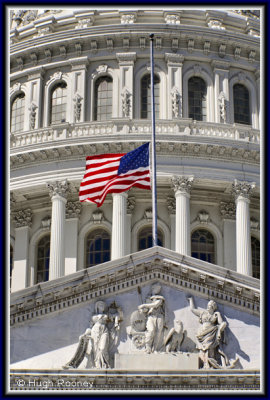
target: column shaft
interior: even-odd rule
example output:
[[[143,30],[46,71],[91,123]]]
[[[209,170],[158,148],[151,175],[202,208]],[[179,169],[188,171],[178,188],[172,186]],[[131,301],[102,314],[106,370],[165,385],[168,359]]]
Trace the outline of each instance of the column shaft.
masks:
[[[237,272],[248,275],[252,275],[251,249],[250,225],[249,204],[250,201],[246,198],[239,196],[236,201],[236,232],[237,252],[236,250],[237,258]]]
[[[175,247],[175,251],[181,254],[186,255],[190,255],[190,197],[189,193],[177,191],[175,195],[176,197],[176,222]]]
[[[126,246],[126,232],[125,227],[126,229],[127,199],[127,193],[113,193],[113,206],[112,229],[112,236],[111,259],[113,260],[125,256]]]
[[[60,277],[64,275],[64,233],[65,213],[65,209],[66,199],[57,194],[52,196],[52,214],[51,233],[50,256],[49,279],[50,280]]]

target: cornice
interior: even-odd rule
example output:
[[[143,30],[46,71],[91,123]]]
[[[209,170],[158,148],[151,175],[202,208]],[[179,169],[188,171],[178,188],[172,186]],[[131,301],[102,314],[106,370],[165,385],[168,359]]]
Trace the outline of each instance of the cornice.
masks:
[[[105,298],[117,294],[123,293],[139,286],[149,284],[155,281],[206,298],[211,298],[223,304],[259,316],[260,310],[260,297],[259,282],[255,279],[218,266],[206,263],[187,256],[182,256],[170,250],[156,247],[123,258],[116,261],[112,261],[89,268],[53,281],[45,282],[11,294],[10,299],[10,321],[12,326],[30,321],[31,319],[40,318],[49,314],[72,307],[85,302],[94,301],[98,298]]]
[[[113,25],[106,27],[90,27],[82,30],[78,29],[62,32],[56,32],[34,39],[24,40],[11,46],[11,72],[20,72],[33,66],[59,61],[65,57],[67,61],[71,57],[82,55],[86,56],[90,54],[95,60],[106,57],[115,58],[115,52],[128,51],[135,52],[139,55],[145,55],[145,47],[149,48],[149,35],[153,30],[148,24],[128,24],[128,30],[122,26]],[[155,54],[181,51],[185,58],[190,55],[191,50],[193,54],[198,54],[206,60],[217,57],[221,60],[225,57],[233,63],[234,59],[251,64],[260,60],[259,38],[244,34],[237,34],[201,27],[194,27],[182,25],[172,25],[168,28],[160,27],[156,25],[154,31],[156,39],[160,42],[156,47]],[[141,47],[141,37],[145,38],[145,46]],[[236,47],[240,49],[236,58],[234,52]],[[187,44],[192,40],[193,41],[192,50]],[[114,46],[108,46],[108,39]]]
[[[88,154],[99,154],[111,152],[127,152],[132,150],[141,144],[151,140],[151,135],[147,129],[143,136],[143,141],[138,133],[125,135],[125,136],[115,134],[100,136],[93,136],[89,143],[89,137],[64,139],[65,146],[62,140],[53,141],[49,138],[53,136],[48,136],[48,143],[44,140],[46,136],[41,133],[39,136],[44,138],[42,143],[11,149],[10,158],[11,171],[17,169],[25,168],[26,166],[44,163],[59,161],[72,160],[83,160]],[[166,156],[171,156],[175,155],[187,158],[194,156],[198,158],[213,160],[220,160],[232,162],[238,162],[255,165],[259,165],[260,161],[260,152],[259,145],[242,141],[234,141],[205,137],[201,137],[181,135],[177,136],[169,134],[158,134],[156,136],[156,149],[157,155]],[[29,138],[35,135],[29,133]]]
[[[162,370],[157,372],[149,371],[126,371],[114,369],[109,369],[105,371],[99,370],[68,370],[70,371],[57,370],[51,371],[38,369],[34,370],[11,369],[10,374],[10,391],[31,392],[43,390],[43,392],[55,390],[71,390],[74,395],[76,390],[101,393],[103,391],[112,392],[121,390],[122,395],[125,391],[137,393],[143,392],[158,393],[162,390],[163,393],[167,391],[171,394],[175,391],[176,394],[182,391],[186,394],[187,391],[200,391],[200,395],[205,391],[236,391],[250,391],[254,394],[260,390],[260,371],[256,370],[214,370],[182,371],[166,371]]]

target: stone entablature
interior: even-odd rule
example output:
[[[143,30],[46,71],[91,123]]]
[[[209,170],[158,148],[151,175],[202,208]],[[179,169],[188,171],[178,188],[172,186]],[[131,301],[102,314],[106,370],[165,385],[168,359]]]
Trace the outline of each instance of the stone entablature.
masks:
[[[11,325],[21,324],[34,318],[45,316],[51,313],[71,307],[84,302],[97,301],[101,296],[105,298],[113,294],[125,292],[140,285],[150,283],[155,279],[162,283],[186,290],[192,294],[198,294],[202,297],[211,298],[219,302],[255,315],[259,315],[260,309],[260,283],[256,279],[227,270],[221,267],[186,256],[181,256],[170,250],[157,247],[136,253],[131,261],[129,256],[84,270],[79,271],[71,276],[66,276],[54,281],[45,282],[11,294],[11,306],[10,310]]]
[[[175,371],[125,371],[116,369],[103,371],[79,370],[71,371],[56,370],[52,372],[38,369],[30,372],[27,370],[10,370],[10,391],[16,391],[31,392],[35,391],[50,392],[56,390],[72,391],[73,395],[76,389],[100,393],[101,391],[114,392],[114,390],[129,391],[134,391],[134,393],[154,391],[166,391],[182,392],[191,390],[222,391],[229,390],[233,391],[238,390],[238,392],[242,390],[252,392],[260,390],[260,372],[257,370],[215,370],[183,371],[179,372]]]

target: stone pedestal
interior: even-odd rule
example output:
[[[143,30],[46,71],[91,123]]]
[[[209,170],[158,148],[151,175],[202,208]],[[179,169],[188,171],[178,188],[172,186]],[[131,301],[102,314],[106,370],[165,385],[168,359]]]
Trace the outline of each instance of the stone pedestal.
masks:
[[[148,371],[159,371],[163,370],[167,371],[169,370],[173,371],[180,370],[198,370],[199,366],[199,361],[197,353],[156,353],[148,354],[143,352],[139,354],[115,354],[115,369],[135,370]]]

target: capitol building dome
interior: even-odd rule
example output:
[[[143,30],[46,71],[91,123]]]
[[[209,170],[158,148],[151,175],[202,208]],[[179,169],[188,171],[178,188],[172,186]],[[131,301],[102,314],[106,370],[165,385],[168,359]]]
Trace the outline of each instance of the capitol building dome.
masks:
[[[67,309],[74,309],[76,293],[84,293],[84,301],[105,300],[114,294],[126,296],[139,281],[143,286],[156,280],[164,285],[178,290],[173,279],[187,279],[187,286],[182,282],[184,292],[188,287],[203,298],[215,298],[224,308],[229,307],[259,316],[258,311],[260,280],[260,167],[261,117],[260,90],[261,10],[237,10],[218,8],[132,8],[92,9],[81,8],[9,10],[10,51],[10,147],[10,273],[11,319],[14,326],[14,344],[10,361],[25,369],[24,360],[40,356],[26,343],[29,353],[19,349],[20,333],[31,321],[38,326],[40,318],[54,318],[54,313],[65,316],[58,306],[64,297]],[[152,192],[134,187],[127,192],[108,194],[101,208],[92,202],[79,202],[79,188],[84,175],[86,156],[114,153],[124,154],[152,140],[150,34],[153,34],[156,150],[157,216],[158,246],[152,248]],[[150,259],[159,259],[160,269],[151,275],[147,268]],[[250,355],[252,368],[258,368],[257,358]],[[176,268],[170,278],[164,278],[171,268]],[[243,355],[242,366],[246,368],[248,358]],[[144,266],[136,276],[137,263]],[[111,282],[116,282],[114,289],[109,289]],[[42,306],[48,309],[42,317]],[[178,265],[170,268],[172,260]],[[66,340],[65,347],[74,342]],[[227,277],[231,283],[226,287]]]

